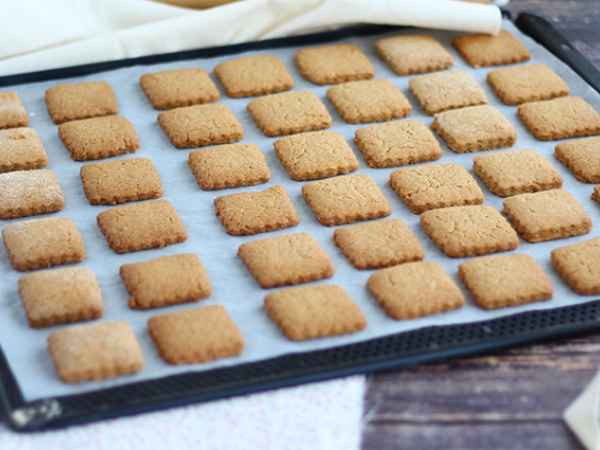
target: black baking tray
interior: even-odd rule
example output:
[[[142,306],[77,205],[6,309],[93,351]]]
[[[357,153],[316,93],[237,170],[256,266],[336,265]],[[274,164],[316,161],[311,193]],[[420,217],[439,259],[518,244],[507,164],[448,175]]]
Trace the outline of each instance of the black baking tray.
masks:
[[[429,327],[330,349],[292,354],[255,362],[200,372],[193,372],[123,385],[81,394],[61,396],[32,401],[25,400],[3,352],[0,347],[0,412],[8,425],[16,431],[32,431],[55,428],[211,400],[350,375],[403,367],[461,356],[480,354],[519,345],[600,331],[600,299],[555,309],[532,311],[486,321],[456,325]],[[360,25],[335,31],[195,50],[134,58],[0,77],[0,86],[5,86],[78,76],[140,64],[150,64],[239,53],[250,50],[314,44],[356,36],[376,34],[396,29],[391,26]],[[540,43],[571,67],[596,90],[600,92],[600,72],[563,37],[551,24],[539,16],[523,13],[515,21],[517,27]]]

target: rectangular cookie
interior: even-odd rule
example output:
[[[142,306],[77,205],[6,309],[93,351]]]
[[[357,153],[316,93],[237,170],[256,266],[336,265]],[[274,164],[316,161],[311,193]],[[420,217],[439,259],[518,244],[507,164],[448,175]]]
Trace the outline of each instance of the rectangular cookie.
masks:
[[[530,303],[549,300],[553,294],[552,285],[548,277],[531,256],[524,254],[514,254],[510,255],[496,255],[473,259],[459,265],[459,275],[466,287],[472,295],[477,305],[484,309],[494,309],[518,306]]]
[[[517,137],[515,129],[509,120],[497,109],[488,105],[480,105],[442,112],[435,115],[431,126],[446,143],[450,149],[458,153],[463,153],[513,146]]]
[[[177,304],[197,301],[209,297],[212,292],[212,287],[207,273],[196,254],[187,253],[164,256],[141,262],[125,264],[120,267],[120,275],[127,290],[131,296],[128,303],[131,309],[145,309],[163,307]]]
[[[427,126],[421,122],[413,120],[403,120],[373,125],[356,130],[354,141],[370,167],[377,168],[397,167],[403,165],[440,159],[442,152],[440,145]]]
[[[191,152],[188,157],[188,164],[200,188],[207,190],[211,190],[249,186],[265,183],[270,180],[271,174],[265,156],[256,144],[227,144]]]
[[[487,74],[487,81],[498,97],[504,104],[511,105],[517,105],[528,102],[546,100],[552,99],[558,97],[569,95],[569,88],[562,78],[544,64],[528,64],[528,65],[504,68],[499,69],[492,71]]]
[[[298,51],[295,55],[295,63],[301,75],[307,80],[318,85],[343,83],[343,82],[368,79],[374,77],[374,69],[366,56],[357,46],[349,44],[334,44],[315,47],[303,48]]]
[[[299,284],[332,277],[335,271],[334,267],[329,257],[322,249],[316,240],[305,232],[286,235],[256,240],[242,244],[238,250],[238,255],[254,278],[262,288],[268,288]]]
[[[179,108],[159,113],[158,118],[158,123],[174,146],[178,148],[185,148],[232,143],[243,139],[243,127],[228,107],[219,103],[215,104],[197,105]]]
[[[229,235],[250,235],[296,226],[299,222],[299,217],[285,189],[278,185],[261,191],[232,194],[216,198],[214,202],[217,216]]]
[[[467,62],[475,68],[517,63],[529,60],[530,56],[529,52],[522,42],[513,35],[507,31],[501,30],[498,35],[480,34],[473,34],[457,36],[452,42],[453,45]]]
[[[10,219],[60,211],[64,208],[64,194],[55,173],[48,169],[39,169],[37,170],[17,171],[0,174],[0,190],[2,197],[0,204],[0,219]]]
[[[302,189],[305,201],[309,205],[318,221],[323,225],[327,226],[345,224],[387,216],[391,213],[389,204],[382,191],[368,175],[346,175],[305,184]]]
[[[15,92],[0,92],[0,129],[14,128],[19,127],[26,127],[29,122],[29,117],[17,93]]]
[[[555,249],[551,253],[551,261],[555,270],[574,292],[580,295],[595,295],[600,294],[600,263],[600,238],[595,238],[589,240]]]
[[[46,167],[48,163],[48,157],[41,140],[36,131],[32,128],[14,128],[6,130],[0,130],[0,173],[13,171],[38,169]]]
[[[187,233],[175,209],[167,200],[154,200],[135,204],[111,208],[97,215],[98,226],[105,237],[110,248],[117,253],[124,253],[163,247],[185,241],[187,237]]]
[[[483,203],[484,195],[476,181],[462,165],[450,164],[427,165],[401,169],[391,174],[390,179],[390,185],[398,195],[405,205],[415,214],[420,214],[428,210],[453,206],[474,205]]]
[[[409,262],[417,261],[424,259],[424,251],[415,233],[400,219],[385,219],[336,229],[333,236],[334,242],[354,267],[358,269],[369,269],[382,268]]]
[[[465,302],[463,294],[450,277],[438,263],[431,261],[423,261],[404,264],[377,271],[369,277],[367,284],[368,289],[389,317],[395,320],[409,320],[462,308]]]
[[[559,172],[551,166],[547,160],[535,150],[520,150],[475,157],[473,161],[473,168],[475,172],[484,182],[490,191],[501,197],[506,197],[519,194],[560,188],[562,184],[562,178]]]
[[[380,121],[386,121],[407,116],[411,112],[412,107],[408,100],[399,88],[388,80],[380,79],[376,80],[364,80],[345,83],[329,88],[326,94],[343,120],[347,123],[366,123]]]
[[[99,117],[82,120],[77,120],[59,125],[58,130],[59,136],[69,152],[72,159],[76,161],[96,160],[133,152],[139,149],[139,139],[135,129],[130,121],[121,116],[112,115],[105,117]]]
[[[158,198],[164,194],[159,174],[152,160],[144,158],[133,158],[86,165],[81,167],[80,172],[84,192],[91,205],[112,205],[127,202]]]
[[[257,126],[265,135],[270,137],[286,135],[329,128],[332,123],[332,119],[324,104],[313,92],[297,92],[293,91],[269,95],[255,99],[248,103],[247,109]]]
[[[529,242],[535,243],[585,234],[591,232],[592,222],[586,211],[570,193],[562,189],[556,189],[542,192],[522,194],[505,199],[503,211],[522,238]]]
[[[511,250],[517,248],[519,244],[517,234],[507,221],[495,208],[485,205],[470,205],[431,210],[422,214],[420,219],[421,227],[441,251],[449,257],[456,258],[481,255]]]
[[[556,145],[554,153],[555,158],[569,169],[579,181],[586,183],[600,183],[600,137],[593,137],[591,138],[568,141]]]
[[[409,81],[410,90],[418,101],[421,107],[426,114],[431,115],[452,109],[485,104],[487,103],[487,98],[484,91],[474,78],[467,72],[459,70],[453,70],[424,75],[413,78]]]
[[[2,231],[3,239],[11,265],[18,271],[25,271],[39,269],[69,263],[79,262],[85,259],[86,253],[83,240],[76,226],[69,218],[48,218],[43,219],[24,221],[10,224],[5,226]]]
[[[313,286],[289,288],[268,294],[264,301],[264,308],[269,317],[289,340],[298,341],[354,333],[366,328],[366,320],[360,308],[355,304],[342,287],[335,285],[319,285]]]
[[[249,55],[226,61],[216,66],[214,70],[215,73],[223,85],[228,96],[234,98],[249,97],[276,93],[292,89],[294,83],[293,79],[280,59],[271,55]]]
[[[326,131],[316,131],[285,137],[275,141],[274,146],[275,152],[285,170],[292,179],[298,181],[311,180],[335,176],[355,171],[358,167],[358,162],[352,150],[343,136],[337,133]]]
[[[453,58],[447,50],[436,39],[429,35],[399,35],[380,39],[376,41],[375,45],[377,52],[383,61],[398,75],[407,75],[444,70],[452,66],[453,62]]]
[[[140,77],[140,85],[144,93],[154,108],[154,109],[161,110],[207,103],[213,102],[218,100],[220,96],[219,92],[217,88],[207,72],[198,68],[167,70],[145,74]]]
[[[593,106],[581,97],[566,96],[550,100],[521,104],[517,110],[518,116],[533,136],[542,141],[595,135],[600,134],[600,116]]]
[[[94,273],[89,268],[81,267],[72,267],[53,270],[41,271],[25,275],[20,278],[18,284],[19,293],[30,327],[37,328],[96,319],[102,316],[103,312],[102,294]]]
[[[222,305],[211,305],[201,308],[184,310],[152,317],[148,322],[148,331],[162,359],[171,364],[182,364],[203,363],[218,359],[236,356],[242,353],[244,346],[244,340],[238,327]]]
[[[45,95],[45,101],[50,115],[55,124],[61,124],[69,121],[116,114],[118,113],[117,99],[111,86],[106,81],[91,81],[89,82],[82,82],[58,84],[46,90]]]
[[[48,350],[60,379],[67,383],[77,383],[85,381],[98,381],[123,375],[136,373],[142,370],[144,362],[142,352],[137,339],[129,325],[122,321],[107,321],[102,323],[81,325],[67,328],[52,332],[48,337]]]

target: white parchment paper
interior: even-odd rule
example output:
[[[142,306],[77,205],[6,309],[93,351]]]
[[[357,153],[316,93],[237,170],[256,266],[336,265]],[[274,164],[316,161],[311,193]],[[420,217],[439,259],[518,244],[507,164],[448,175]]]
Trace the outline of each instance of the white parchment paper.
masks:
[[[0,342],[27,400],[86,391],[189,371],[199,371],[263,359],[287,353],[320,349],[347,344],[427,326],[479,321],[535,309],[553,308],[588,301],[592,298],[575,296],[554,273],[549,262],[549,253],[553,248],[600,236],[599,207],[589,199],[593,186],[580,183],[552,157],[555,142],[537,142],[518,121],[515,108],[502,105],[484,81],[488,69],[472,70],[449,44],[454,33],[431,32],[447,46],[454,58],[456,68],[470,71],[485,89],[490,103],[500,109],[514,124],[518,133],[517,144],[511,149],[532,148],[542,153],[563,175],[565,188],[578,198],[593,220],[595,229],[589,235],[545,243],[531,244],[521,241],[517,252],[532,254],[552,278],[556,293],[551,301],[493,312],[479,310],[469,297],[463,310],[412,321],[396,321],[389,319],[368,294],[365,284],[372,271],[359,271],[353,268],[336,248],[332,240],[333,228],[319,225],[301,196],[302,184],[289,179],[277,160],[272,147],[274,139],[264,137],[256,128],[245,109],[249,99],[229,99],[223,94],[222,102],[231,108],[243,125],[245,134],[244,142],[256,143],[266,154],[273,175],[270,183],[251,188],[206,192],[199,189],[186,163],[190,150],[178,150],[169,143],[156,122],[157,112],[152,109],[138,85],[138,79],[144,73],[165,68],[201,67],[209,71],[218,63],[233,56],[127,68],[76,79],[105,79],[112,85],[119,99],[120,113],[132,121],[140,136],[141,148],[135,156],[151,158],[157,164],[165,189],[165,197],[175,206],[189,233],[188,241],[164,249],[117,255],[109,249],[96,224],[96,215],[107,207],[90,206],[84,197],[79,176],[81,163],[72,161],[57,135],[57,128],[49,119],[43,99],[45,89],[61,81],[29,84],[15,87],[31,116],[31,124],[41,135],[49,156],[49,167],[57,173],[66,195],[66,208],[56,215],[72,218],[82,233],[89,257],[82,264],[93,269],[101,285],[105,306],[105,319],[127,320],[141,342],[146,366],[139,374],[109,381],[69,385],[61,383],[56,376],[46,349],[46,336],[59,326],[37,331],[29,328],[17,292],[18,273],[10,267],[4,248],[0,249]],[[286,340],[263,312],[262,301],[268,291],[259,287],[236,256],[238,245],[250,240],[302,231],[307,232],[316,238],[333,260],[337,270],[333,278],[322,282],[342,284],[367,316],[368,326],[363,332],[347,336],[294,343]],[[157,314],[216,303],[223,304],[240,327],[246,341],[246,348],[241,356],[212,363],[177,367],[166,364],[158,356],[146,331],[146,320]],[[148,311],[132,311],[127,306],[128,295],[118,275],[119,265],[180,252],[198,252],[206,267],[214,288],[211,298],[201,303]],[[233,237],[226,234],[213,212],[214,197],[244,190],[262,190],[274,184],[281,184],[287,189],[301,217],[301,224],[295,228],[249,237]],[[463,260],[446,258],[430,241],[418,226],[418,217],[407,210],[387,184],[390,173],[397,169],[370,169],[352,142],[355,130],[361,126],[345,125],[325,98],[326,87],[316,87],[301,79],[293,64],[294,48],[256,52],[274,54],[282,58],[295,79],[295,90],[312,90],[322,98],[334,119],[332,130],[345,136],[357,154],[360,164],[358,172],[371,176],[385,193],[392,207],[392,217],[402,218],[417,234],[425,248],[426,258],[439,261],[458,283],[457,267]],[[573,72],[544,49],[525,36],[521,36],[532,52],[532,62],[546,62],[567,81],[574,95],[581,95],[600,110],[600,96]],[[372,44],[379,36],[346,40],[361,47],[370,57],[378,78],[390,78],[408,95],[415,110],[409,117],[430,125],[432,118],[421,113],[415,100],[408,92],[408,77],[397,77],[375,55]],[[456,154],[444,147],[443,159],[432,164],[452,162],[460,164],[472,172],[472,160],[476,154]],[[501,200],[482,186],[487,203],[501,210]],[[509,21],[503,27],[520,34]]]

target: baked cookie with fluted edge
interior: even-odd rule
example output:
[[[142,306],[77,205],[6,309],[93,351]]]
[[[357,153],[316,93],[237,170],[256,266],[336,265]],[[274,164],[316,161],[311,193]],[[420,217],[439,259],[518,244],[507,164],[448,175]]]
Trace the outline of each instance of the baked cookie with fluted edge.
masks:
[[[289,288],[270,293],[264,298],[264,307],[267,314],[289,340],[300,341],[339,335],[355,333],[365,328],[367,321],[359,307],[355,304],[342,287],[335,285],[319,285]]]
[[[516,63],[526,61],[530,59],[530,54],[528,50],[520,40],[507,31],[501,30],[499,34],[495,35],[483,34],[473,34],[457,36],[453,39],[452,44],[469,64],[475,68]]]
[[[36,328],[95,319],[101,317],[103,313],[102,295],[94,272],[88,268],[82,267],[72,267],[53,270],[40,271],[22,276],[18,282],[18,291],[30,326]]]
[[[369,269],[382,268],[409,262],[418,261],[424,259],[424,251],[415,233],[400,219],[384,219],[377,221],[369,222],[336,229],[333,236],[334,242],[353,266],[358,269]]]
[[[128,304],[131,309],[145,309],[156,308],[197,301],[209,297],[212,292],[212,287],[207,273],[198,256],[191,253],[183,253],[164,256],[145,261],[121,265],[119,273],[130,296]]]
[[[448,110],[478,105],[487,104],[487,99],[486,94],[478,83],[469,73],[459,70],[454,70],[423,75],[411,79],[409,83],[410,90],[417,100],[425,113],[431,115]]]
[[[554,140],[575,137],[582,137],[600,134],[600,116],[593,106],[581,97],[567,96],[550,100],[521,104],[517,110],[518,116],[534,137],[541,141]]]
[[[217,216],[228,234],[238,236],[251,235],[296,226],[299,222],[299,217],[285,189],[281,186],[277,185],[261,191],[232,194],[216,198],[214,204]]]
[[[458,153],[472,152],[512,146],[516,141],[517,136],[514,128],[510,121],[497,109],[488,105],[478,105],[439,113],[434,116],[432,127],[446,143],[450,149]]]
[[[23,105],[20,98],[16,92],[0,92],[0,129],[23,127],[27,127],[29,120],[28,114]]]
[[[519,194],[560,188],[562,184],[562,178],[560,174],[544,157],[534,150],[525,149],[475,157],[473,161],[474,172],[482,179],[490,191],[501,197],[506,197]]]
[[[76,161],[96,160],[134,152],[139,149],[139,139],[135,129],[129,120],[121,116],[112,115],[110,116],[93,118],[73,121],[61,124],[58,128],[59,137],[69,152],[72,159]]]
[[[310,82],[320,85],[341,83],[351,81],[369,79],[374,76],[374,70],[366,55],[357,46],[350,44],[332,44],[315,47],[301,48],[295,55],[295,63],[301,75]]]
[[[450,311],[462,308],[465,302],[463,294],[455,283],[438,263],[431,261],[409,263],[376,271],[369,278],[367,284],[368,289],[389,317],[396,320],[409,320]]]
[[[0,219],[10,219],[61,211],[64,207],[64,193],[54,172],[48,169],[31,170],[10,172],[0,174],[0,190],[2,198],[0,205]]]
[[[366,123],[380,121],[386,121],[407,116],[412,111],[412,106],[400,89],[389,80],[379,79],[373,80],[356,81],[340,84],[329,88],[326,95],[342,118],[346,123]]]
[[[242,353],[244,346],[244,340],[239,329],[222,305],[211,305],[204,307],[163,314],[148,319],[148,331],[162,359],[171,364],[184,364],[203,363],[218,359],[236,356]]]
[[[569,87],[561,77],[544,64],[530,64],[521,66],[502,68],[487,73],[487,81],[494,91],[497,96],[504,104],[511,105],[517,105],[528,102],[546,100],[552,99],[558,97],[569,95]]]
[[[554,249],[551,253],[551,261],[555,270],[574,292],[580,295],[595,295],[600,294],[600,263],[600,238],[594,238],[581,242]]]
[[[161,110],[207,103],[213,102],[218,100],[220,96],[219,92],[217,88],[207,72],[198,68],[188,68],[186,69],[177,69],[143,74],[140,78],[139,82],[144,93],[154,108],[154,109]]]
[[[47,218],[13,223],[5,226],[2,231],[3,239],[11,265],[18,271],[25,271],[46,268],[53,266],[82,261],[86,256],[84,242],[77,228],[71,219],[63,218]]]
[[[494,309],[517,306],[535,302],[550,300],[553,294],[552,285],[548,277],[531,256],[524,254],[486,256],[470,260],[459,265],[459,274],[465,286],[472,295],[477,305],[484,309]]]
[[[159,113],[158,118],[158,123],[174,146],[178,148],[187,148],[204,146],[208,145],[225,144],[236,142],[242,139],[244,134],[242,126],[238,120],[228,107],[219,103],[214,104],[196,105],[185,107],[177,108]]]
[[[270,180],[271,174],[265,156],[256,144],[225,144],[191,152],[188,157],[188,164],[200,188],[204,190],[213,190],[255,185],[265,183]]]
[[[116,114],[118,113],[117,100],[111,85],[104,81],[84,81],[86,82],[65,83],[56,85],[46,90],[45,95],[45,101],[50,115],[55,124],[61,124],[69,121]]]
[[[403,120],[380,124],[372,125],[356,130],[354,140],[369,166],[375,168],[397,167],[403,165],[440,159],[442,152],[440,145],[427,126],[421,122],[413,120]]]
[[[182,242],[187,239],[187,233],[174,207],[166,200],[151,200],[145,202],[112,208],[104,211],[97,216],[97,224],[105,237],[110,248],[117,253],[124,253],[156,248],[160,248]]]
[[[159,198],[164,194],[159,174],[152,160],[144,158],[132,158],[85,165],[80,168],[80,176],[86,197],[91,205],[111,205],[135,201]]]
[[[451,55],[436,39],[429,35],[398,35],[380,39],[376,41],[375,45],[377,52],[383,61],[398,75],[406,75],[444,70],[452,66],[453,60]]]
[[[568,192],[562,189],[557,189],[542,192],[521,194],[505,199],[503,203],[503,212],[513,225],[521,237],[527,241],[533,243],[587,234],[591,231],[592,223],[591,219],[577,200]]]
[[[292,179],[298,181],[311,180],[335,176],[355,171],[358,167],[358,162],[352,150],[343,136],[337,133],[326,131],[316,131],[285,137],[274,142],[275,152],[285,170]]]
[[[286,135],[329,128],[332,123],[332,119],[324,104],[313,92],[298,92],[294,91],[268,95],[258,98],[248,102],[247,109],[257,126],[265,135],[270,137]]]
[[[59,378],[66,383],[77,383],[85,381],[98,381],[119,376],[136,373],[142,370],[144,364],[142,352],[137,339],[133,331],[127,323],[122,321],[107,321],[99,323],[80,325],[67,328],[52,332],[48,337],[48,350]]]
[[[263,288],[268,288],[305,283],[333,276],[335,269],[329,257],[322,249],[316,240],[306,233],[295,233],[286,235],[256,240],[242,244],[238,250],[238,255],[259,285]]]
[[[420,222],[423,229],[440,250],[450,257],[457,258],[482,255],[516,249],[519,244],[517,234],[506,219],[493,207],[485,205],[468,205],[438,209],[427,211],[421,215]]]
[[[346,175],[305,184],[302,189],[303,197],[320,223],[327,226],[345,224],[387,216],[391,213],[389,204],[382,191],[368,175]]]
[[[0,173],[22,170],[27,170],[40,169],[46,167],[48,163],[48,157],[41,140],[36,131],[32,128],[23,127],[4,130],[0,130]]]
[[[569,169],[579,181],[586,183],[600,183],[600,137],[594,137],[583,139],[566,141],[555,146],[554,157]]]
[[[234,98],[256,96],[276,93],[292,89],[294,83],[293,79],[280,59],[271,55],[249,55],[226,61],[216,66],[214,71],[221,82],[228,96]]]
[[[470,175],[464,167],[456,164],[445,164],[427,165],[400,169],[392,173],[390,177],[390,185],[408,208],[415,214],[420,214],[428,210],[453,206],[473,205],[482,204],[484,200],[484,195],[475,179]]]

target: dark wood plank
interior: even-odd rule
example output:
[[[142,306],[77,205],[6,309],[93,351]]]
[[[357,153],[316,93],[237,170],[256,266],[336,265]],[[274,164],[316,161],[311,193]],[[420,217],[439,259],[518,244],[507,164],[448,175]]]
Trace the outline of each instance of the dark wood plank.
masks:
[[[369,377],[363,440],[363,448],[376,450],[399,448],[407,450],[444,449],[527,449],[581,449],[579,443],[562,422],[562,412],[590,380],[600,365],[600,335],[547,344],[525,347],[485,357],[455,360],[444,364],[428,365],[406,370],[377,374]],[[515,18],[520,11],[529,11],[546,17],[577,46],[583,54],[600,68],[600,2],[596,0],[513,0],[508,8]]]

